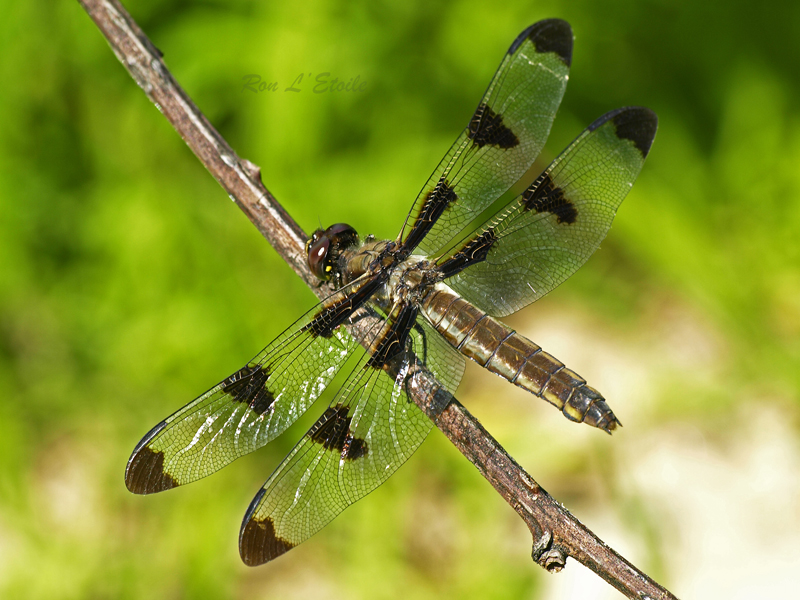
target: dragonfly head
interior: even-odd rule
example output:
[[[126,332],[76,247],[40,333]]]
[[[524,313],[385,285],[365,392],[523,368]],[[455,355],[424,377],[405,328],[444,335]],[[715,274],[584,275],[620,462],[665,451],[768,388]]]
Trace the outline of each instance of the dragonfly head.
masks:
[[[336,274],[337,263],[342,251],[358,245],[359,239],[357,232],[353,227],[343,223],[337,223],[324,230],[320,229],[316,230],[306,244],[307,260],[312,273],[321,280],[326,281]]]

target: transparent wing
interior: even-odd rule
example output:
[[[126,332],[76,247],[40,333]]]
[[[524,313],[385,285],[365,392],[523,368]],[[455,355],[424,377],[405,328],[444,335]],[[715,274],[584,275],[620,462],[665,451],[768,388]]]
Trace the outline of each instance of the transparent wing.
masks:
[[[466,299],[491,315],[500,317],[513,313],[552,290],[582,266],[603,240],[622,201],[638,176],[656,133],[657,116],[647,108],[627,107],[608,113],[589,126],[545,171],[527,190],[471,234],[452,256],[440,259],[440,267],[445,273],[446,283]]]
[[[449,392],[453,393],[463,375],[465,359],[450,347],[421,317],[409,335],[410,343],[407,350],[382,367],[374,362],[375,353],[366,352],[331,405],[271,476],[253,500],[245,516],[240,535],[240,553],[244,562],[252,566],[264,563],[284,553],[316,533],[347,507],[379,486],[404,463],[424,440],[432,426],[430,419],[409,399],[406,390],[415,368],[423,364]],[[386,329],[376,334],[376,340],[386,336]]]
[[[245,366],[157,425],[137,444],[128,462],[125,479],[129,491],[141,494],[154,493],[189,483],[209,475],[238,458],[263,446],[288,428],[322,393],[358,344],[341,325],[373,292],[377,282],[365,281],[337,292],[311,310],[275,339]]]
[[[546,140],[566,86],[572,52],[572,32],[568,23],[557,18],[536,23],[521,33],[508,50],[469,124],[447,153],[422,189],[407,219],[401,234],[407,253],[413,250],[426,255],[433,255],[455,236],[496,199],[518,181],[539,154]]]

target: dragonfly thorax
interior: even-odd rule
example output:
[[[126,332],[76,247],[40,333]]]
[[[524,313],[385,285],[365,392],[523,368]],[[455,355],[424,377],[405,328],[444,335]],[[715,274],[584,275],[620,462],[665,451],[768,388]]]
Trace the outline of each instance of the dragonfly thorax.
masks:
[[[432,281],[430,261],[426,257],[415,255],[411,255],[393,269],[386,286],[387,292],[387,299],[391,302],[404,301],[419,302],[431,286]]]

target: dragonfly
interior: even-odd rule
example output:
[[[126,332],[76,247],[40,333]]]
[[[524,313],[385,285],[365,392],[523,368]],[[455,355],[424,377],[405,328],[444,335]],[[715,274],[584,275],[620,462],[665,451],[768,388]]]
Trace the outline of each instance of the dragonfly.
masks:
[[[126,467],[125,482],[131,493],[150,494],[197,481],[275,439],[319,398],[346,363],[353,367],[328,407],[263,485],[247,509],[240,531],[239,548],[243,563],[254,567],[282,555],[320,530],[346,508],[382,484],[415,452],[432,428],[432,420],[410,399],[417,376],[429,373],[444,392],[455,394],[468,358],[558,408],[571,421],[585,423],[610,433],[621,424],[601,394],[571,369],[499,320],[546,295],[584,264],[606,236],[618,208],[638,176],[656,134],[658,117],[646,107],[628,107],[611,111],[592,122],[518,197],[506,192],[524,176],[542,150],[563,95],[572,58],[573,31],[564,20],[550,19],[532,24],[513,41],[467,125],[421,189],[396,239],[360,238],[354,227],[341,223],[314,232],[306,246],[308,267],[321,282],[329,282],[335,291],[288,328],[243,367],[157,425],[135,447]]]

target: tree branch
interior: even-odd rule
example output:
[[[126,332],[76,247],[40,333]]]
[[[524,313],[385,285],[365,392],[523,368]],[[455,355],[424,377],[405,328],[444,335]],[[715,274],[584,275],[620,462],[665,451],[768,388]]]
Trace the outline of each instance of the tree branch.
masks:
[[[78,0],[105,36],[116,55],[137,83],[170,122],[194,153],[279,254],[320,298],[330,293],[330,289],[319,285],[306,264],[304,247],[307,236],[264,186],[257,165],[239,157],[202,114],[166,68],[160,53],[117,0]],[[411,397],[455,446],[466,456],[527,524],[533,537],[533,559],[548,571],[556,572],[564,567],[567,555],[573,557],[630,598],[671,599],[675,597],[606,545],[540,487],[456,399],[442,390],[429,374],[423,372],[411,387]]]

